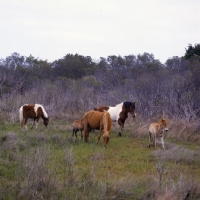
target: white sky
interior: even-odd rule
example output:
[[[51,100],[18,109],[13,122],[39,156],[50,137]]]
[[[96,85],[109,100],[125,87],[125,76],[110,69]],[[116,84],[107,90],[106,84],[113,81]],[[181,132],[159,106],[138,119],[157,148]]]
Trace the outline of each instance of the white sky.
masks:
[[[96,60],[102,57],[106,58],[111,55],[122,56],[143,54],[145,52],[154,54],[155,59],[159,59],[163,63],[169,58],[176,56],[182,57],[189,43],[193,45],[200,43],[200,0],[0,0],[0,58],[5,58],[15,52],[23,56],[27,56],[31,55],[39,59],[51,61],[62,58],[68,53],[73,54],[78,53],[79,55],[88,56]]]

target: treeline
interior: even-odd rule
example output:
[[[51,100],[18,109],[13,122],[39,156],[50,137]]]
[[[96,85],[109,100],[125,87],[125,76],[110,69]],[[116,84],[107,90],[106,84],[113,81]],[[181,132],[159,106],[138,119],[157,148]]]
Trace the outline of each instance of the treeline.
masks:
[[[144,119],[150,117],[164,114],[171,117],[187,120],[188,121],[192,119],[200,117],[200,43],[194,46],[189,45],[183,57],[174,57],[167,60],[165,64],[155,59],[153,54],[145,53],[141,55],[130,55],[122,57],[113,55],[106,58],[101,57],[98,61],[94,61],[90,56],[85,57],[77,54],[66,54],[63,58],[50,62],[36,58],[31,55],[28,58],[17,53],[13,53],[12,55],[0,60],[0,107],[2,119],[5,114],[14,121],[17,120],[18,115],[16,114],[20,106],[25,103],[42,103],[47,109],[53,117],[65,117],[70,118],[70,116],[77,115],[102,104],[113,106],[125,100],[133,101],[137,101],[137,113]]]

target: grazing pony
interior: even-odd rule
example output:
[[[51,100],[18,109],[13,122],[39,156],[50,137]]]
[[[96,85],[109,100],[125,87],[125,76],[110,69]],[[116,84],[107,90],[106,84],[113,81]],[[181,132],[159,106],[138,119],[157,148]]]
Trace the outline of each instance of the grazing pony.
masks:
[[[119,136],[122,136],[122,132],[123,134],[125,120],[128,118],[128,113],[129,113],[134,117],[136,116],[135,109],[135,102],[126,101],[119,104],[114,107],[108,106],[103,106],[96,108],[93,109],[97,111],[103,112],[103,110],[104,110],[108,111],[110,115],[113,122],[118,122],[119,126],[120,126],[121,132],[118,133]]]
[[[111,130],[112,122],[110,115],[107,111],[101,112],[92,110],[86,113],[85,114],[83,118],[84,128],[84,134],[85,142],[88,142],[88,140],[89,133],[92,129],[96,129],[100,131],[99,132],[98,138],[96,143],[98,143],[100,139],[102,132],[103,134],[103,139],[104,147],[107,147],[108,141],[109,143],[110,134]]]
[[[161,142],[162,146],[162,149],[165,150],[164,143],[164,132],[167,131],[168,131],[168,127],[166,119],[162,118],[158,123],[151,123],[149,127],[149,149],[150,147],[151,142],[152,142],[155,149],[156,149],[156,138],[159,137],[160,137]]]
[[[83,137],[82,131],[84,130],[83,122],[83,118],[82,120],[75,120],[72,124],[73,129],[72,136],[73,137],[75,133],[76,138],[77,140],[77,133],[80,129],[81,135],[81,140]]]
[[[28,120],[28,118],[32,118],[34,121],[31,128],[32,129],[36,120],[36,130],[38,126],[38,122],[40,118],[40,116],[43,120],[45,127],[47,127],[49,120],[48,114],[46,112],[43,106],[39,104],[26,104],[20,107],[22,108],[19,109],[19,113],[20,125],[22,129],[25,125],[26,130],[28,130],[28,128],[26,124]]]

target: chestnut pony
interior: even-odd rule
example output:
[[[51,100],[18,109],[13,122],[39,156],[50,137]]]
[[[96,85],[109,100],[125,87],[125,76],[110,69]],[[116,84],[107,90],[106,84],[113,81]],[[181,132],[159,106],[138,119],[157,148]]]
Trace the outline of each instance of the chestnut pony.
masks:
[[[94,110],[102,112],[104,110],[108,111],[110,115],[113,122],[118,122],[119,126],[120,126],[121,132],[118,133],[119,136],[123,136],[122,135],[124,128],[124,124],[126,120],[128,117],[128,113],[129,113],[134,117],[136,116],[135,109],[135,102],[125,101],[121,103],[116,105],[115,107],[107,106],[103,106],[95,108],[94,109]]]
[[[103,139],[104,147],[107,147],[108,141],[109,143],[110,134],[111,130],[112,122],[110,115],[107,111],[105,111],[101,112],[92,110],[86,113],[85,114],[83,118],[84,130],[84,134],[85,142],[88,142],[89,132],[93,129],[99,130],[99,133],[98,138],[96,143],[98,143],[100,139],[102,132],[103,134]]]
[[[40,116],[43,120],[45,127],[47,127],[49,120],[48,114],[46,112],[43,106],[39,104],[26,104],[20,107],[22,108],[19,109],[19,113],[20,125],[22,129],[25,125],[26,130],[28,130],[28,128],[26,124],[28,120],[28,118],[32,118],[34,121],[31,128],[32,129],[36,120],[36,130],[38,126],[38,122],[40,118]]]

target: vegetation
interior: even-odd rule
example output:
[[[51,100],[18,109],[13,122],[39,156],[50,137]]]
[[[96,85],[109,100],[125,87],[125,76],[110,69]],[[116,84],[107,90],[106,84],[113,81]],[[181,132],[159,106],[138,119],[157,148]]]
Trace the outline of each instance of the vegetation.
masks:
[[[141,55],[115,56],[109,56],[94,62],[91,57],[85,57],[77,54],[73,55],[69,54],[51,63],[35,58],[31,54],[28,58],[15,53],[0,61],[0,193],[0,199],[127,199],[200,199],[200,171],[199,167],[200,161],[200,151],[199,147],[200,141],[200,55],[198,54],[199,44],[193,46],[189,45],[184,57],[175,57],[168,59],[164,65],[154,58],[153,54],[145,53]],[[97,132],[90,134],[88,144],[81,141],[79,133],[79,139],[72,138],[72,121],[82,118],[83,114],[87,111],[101,105],[109,105],[113,106],[125,100],[136,101],[136,109],[137,115],[135,119],[128,118],[125,124],[124,138],[117,137],[118,126],[114,123],[108,147],[104,150],[102,140],[96,146]],[[45,109],[50,116],[49,127],[45,129],[41,120],[38,130],[22,131],[19,126],[18,111],[24,103],[40,103],[44,105]],[[168,119],[169,127],[169,132],[165,134],[166,152],[162,151],[160,147],[156,150],[147,148],[148,144],[148,125],[153,121],[157,121],[163,116]]]

